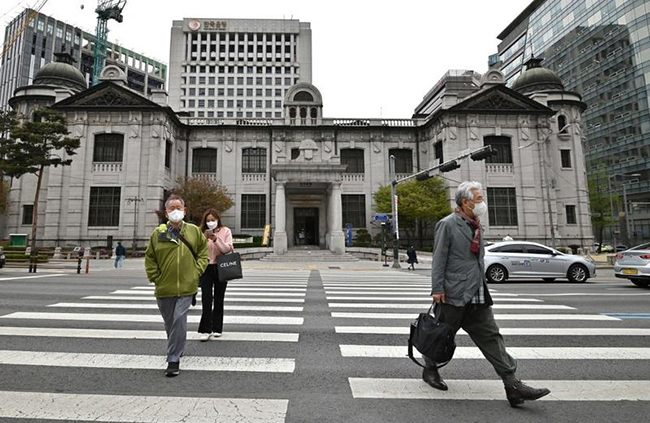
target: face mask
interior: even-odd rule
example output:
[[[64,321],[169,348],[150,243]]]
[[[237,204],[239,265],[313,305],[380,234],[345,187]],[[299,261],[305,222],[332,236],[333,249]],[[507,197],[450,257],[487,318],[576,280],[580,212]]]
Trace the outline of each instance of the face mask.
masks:
[[[488,208],[486,203],[484,202],[480,202],[482,203],[475,204],[473,211],[474,215],[480,219],[484,218],[488,212]]]
[[[184,217],[184,211],[180,210],[175,210],[169,213],[168,212],[168,217],[171,222],[176,223],[181,221]]]
[[[209,221],[207,222],[206,223],[207,227],[211,230],[215,229],[218,225],[218,221]]]

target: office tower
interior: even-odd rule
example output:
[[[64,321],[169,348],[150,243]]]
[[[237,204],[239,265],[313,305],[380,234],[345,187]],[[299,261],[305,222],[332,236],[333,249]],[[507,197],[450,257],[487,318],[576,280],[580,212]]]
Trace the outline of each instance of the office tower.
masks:
[[[171,35],[169,93],[170,105],[174,110],[186,112],[191,116],[199,118],[275,118],[283,116],[283,99],[289,87],[301,82],[311,83],[311,31],[309,23],[296,20],[210,19],[187,19],[172,22]]]

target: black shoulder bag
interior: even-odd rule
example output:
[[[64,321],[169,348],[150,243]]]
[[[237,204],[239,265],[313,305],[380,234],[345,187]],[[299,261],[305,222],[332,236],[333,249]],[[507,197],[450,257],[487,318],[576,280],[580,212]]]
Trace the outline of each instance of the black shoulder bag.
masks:
[[[440,321],[436,316],[431,314],[432,310],[435,312],[433,303],[427,313],[421,313],[415,321],[410,325],[410,334],[408,342],[408,357],[414,362],[421,367],[427,367],[416,360],[413,354],[413,346],[423,355],[435,363],[438,368],[445,366],[452,358],[456,347],[455,340],[455,331],[450,325]]]

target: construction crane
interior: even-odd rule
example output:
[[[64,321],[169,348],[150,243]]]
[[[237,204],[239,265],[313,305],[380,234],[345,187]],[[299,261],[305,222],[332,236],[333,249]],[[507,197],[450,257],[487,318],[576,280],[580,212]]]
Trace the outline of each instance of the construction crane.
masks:
[[[98,16],[97,20],[96,35],[94,50],[94,61],[92,79],[92,86],[97,84],[105,63],[108,29],[107,25],[109,20],[113,19],[120,23],[123,21],[122,11],[126,4],[126,0],[98,0],[98,5],[95,11]]]

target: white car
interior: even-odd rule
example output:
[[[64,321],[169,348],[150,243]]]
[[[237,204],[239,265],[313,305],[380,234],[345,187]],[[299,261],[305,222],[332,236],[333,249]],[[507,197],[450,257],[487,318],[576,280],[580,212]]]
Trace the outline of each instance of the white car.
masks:
[[[630,279],[632,283],[640,287],[648,287],[650,284],[650,243],[646,243],[635,247],[617,254],[614,268],[615,276],[618,278]]]
[[[547,282],[551,282],[558,278],[567,279],[572,282],[584,282],[596,275],[596,268],[593,262],[580,256],[565,254],[554,249],[537,243],[520,241],[498,242],[486,247],[485,260],[486,275],[488,282],[496,283],[503,282],[508,279],[542,279]]]

